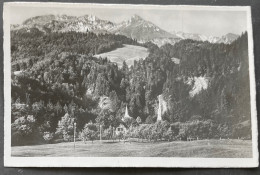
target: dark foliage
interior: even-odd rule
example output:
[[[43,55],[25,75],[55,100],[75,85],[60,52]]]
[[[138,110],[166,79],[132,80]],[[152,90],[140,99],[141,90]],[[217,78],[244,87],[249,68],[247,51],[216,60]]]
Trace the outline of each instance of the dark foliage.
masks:
[[[122,44],[131,44],[140,45],[136,41],[119,35],[69,32],[65,33],[44,33],[35,28],[30,31],[16,31],[11,33],[12,69],[12,134],[17,139],[22,138],[27,139],[32,132],[36,132],[41,138],[46,133],[55,133],[58,126],[58,122],[66,113],[77,122],[77,130],[81,131],[87,123],[91,121],[100,122],[107,127],[111,126],[115,127],[119,124],[127,104],[130,114],[135,120],[139,115],[139,120],[148,123],[154,123],[156,119],[155,105],[158,103],[157,96],[162,94],[168,105],[168,111],[163,115],[163,119],[171,124],[179,122],[181,127],[188,126],[192,128],[198,125],[203,128],[203,132],[197,131],[201,134],[212,128],[210,124],[214,124],[216,133],[211,133],[204,137],[246,137],[251,138],[250,123],[250,105],[247,37],[247,33],[242,34],[237,40],[230,44],[214,44],[190,40],[183,40],[173,46],[168,43],[160,48],[150,42],[143,45],[149,49],[150,55],[144,60],[135,61],[134,66],[128,67],[125,62],[122,68],[106,59],[99,59],[92,56],[96,54],[109,51],[122,46]],[[208,85],[206,89],[202,89],[199,93],[191,94],[194,84],[194,77],[202,77],[208,80]],[[107,96],[110,111],[99,105],[101,96]],[[35,123],[26,122],[27,115],[33,115]],[[28,132],[21,134],[21,125],[26,125]],[[169,131],[164,131],[170,135],[178,131]],[[181,129],[186,134],[193,131]],[[174,58],[179,59],[181,63],[174,62]],[[19,141],[13,143],[19,144]]]

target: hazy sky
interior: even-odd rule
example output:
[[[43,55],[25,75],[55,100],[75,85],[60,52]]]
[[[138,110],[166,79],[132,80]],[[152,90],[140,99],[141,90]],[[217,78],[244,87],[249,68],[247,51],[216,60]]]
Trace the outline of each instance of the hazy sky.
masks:
[[[11,24],[19,24],[30,17],[49,14],[63,14],[75,16],[80,16],[88,14],[94,15],[101,19],[105,19],[114,22],[118,23],[124,20],[128,19],[135,14],[139,15],[144,19],[149,21],[155,24],[161,28],[167,31],[181,31],[189,33],[195,33],[207,35],[220,36],[230,33],[240,34],[247,29],[246,12],[244,11],[225,11],[199,10],[185,10],[158,8],[157,10],[155,7],[151,8],[145,8],[142,6],[134,7],[125,5],[124,8],[117,6],[119,7],[108,6],[110,7],[98,6],[79,7],[75,8],[74,6],[66,7],[38,7],[18,6],[14,6],[10,8],[10,16]]]

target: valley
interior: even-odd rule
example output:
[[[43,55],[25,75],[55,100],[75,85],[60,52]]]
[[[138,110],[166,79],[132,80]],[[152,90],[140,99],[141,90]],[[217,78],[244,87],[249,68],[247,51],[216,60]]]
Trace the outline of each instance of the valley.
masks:
[[[183,153],[174,152],[175,142],[182,146],[187,143],[177,141],[197,138],[213,140],[212,143],[223,143],[214,139],[225,139],[234,144],[243,145],[241,141],[233,142],[234,139],[251,140],[251,133],[250,90],[249,84],[247,31],[239,35],[228,34],[223,37],[207,38],[193,34],[170,33],[137,15],[119,23],[115,23],[98,18],[92,15],[77,16],[57,15],[44,15],[27,19],[20,25],[11,26],[11,54],[12,76],[11,89],[12,111],[11,115],[12,141],[14,148],[14,155],[19,155],[19,148],[22,155],[27,154],[21,146],[46,144],[50,143],[67,142],[59,144],[49,145],[50,147],[64,145],[64,152],[74,137],[78,140],[89,140],[94,142],[101,137],[109,142],[116,139],[129,138],[147,140],[147,150],[142,150],[140,143],[136,144],[144,156],[167,156],[163,150],[169,151],[172,156],[187,156]],[[205,148],[198,144],[199,150],[191,150],[190,156],[199,156],[204,154],[192,154]],[[161,144],[160,140],[169,140],[174,142]],[[158,150],[158,154],[154,155],[148,150]],[[117,146],[122,149],[123,144],[119,142]],[[118,152],[109,156],[122,155]],[[100,150],[105,144],[98,144]],[[224,150],[230,146],[228,145],[220,148]],[[93,154],[96,150],[90,146]],[[220,150],[217,156],[223,156]],[[26,147],[32,150],[37,147]],[[163,147],[156,147],[157,143]],[[215,149],[210,147],[209,152]],[[81,144],[82,150],[86,148]],[[103,133],[100,135],[101,128]]]

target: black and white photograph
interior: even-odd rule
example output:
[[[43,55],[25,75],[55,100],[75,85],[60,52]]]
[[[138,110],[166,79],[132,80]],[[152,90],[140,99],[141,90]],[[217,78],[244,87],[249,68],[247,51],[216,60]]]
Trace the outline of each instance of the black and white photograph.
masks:
[[[250,6],[239,7],[156,5],[65,3],[13,3],[4,3],[4,42],[5,148],[5,166],[54,167],[254,167],[258,165],[256,99],[251,12]]]

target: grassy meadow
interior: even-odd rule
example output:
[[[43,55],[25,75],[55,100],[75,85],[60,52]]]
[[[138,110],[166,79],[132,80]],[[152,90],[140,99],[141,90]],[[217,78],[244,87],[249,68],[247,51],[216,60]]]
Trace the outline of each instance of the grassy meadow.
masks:
[[[116,142],[108,141],[94,141],[93,143],[90,141],[84,143],[80,141],[76,142],[76,146],[74,150],[74,143],[72,142],[53,144],[38,145],[28,146],[18,146],[12,147],[12,156],[27,157],[43,157],[47,156],[56,157],[120,157],[186,157],[209,158],[248,158],[252,157],[252,142],[249,140],[201,140],[197,141],[189,141],[159,142],[151,143],[153,142],[134,142],[114,141]]]
[[[147,48],[142,47],[140,46],[130,45],[124,44],[124,47],[115,49],[115,50],[97,55],[95,56],[98,57],[107,58],[112,62],[113,62],[117,63],[119,67],[121,67],[123,63],[123,61],[125,61],[129,67],[130,66],[133,65],[135,60],[139,60],[141,58],[145,59],[148,55],[149,54]]]

